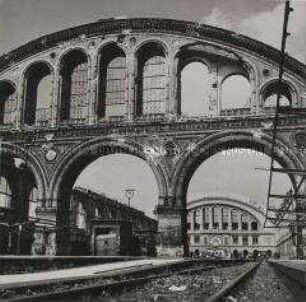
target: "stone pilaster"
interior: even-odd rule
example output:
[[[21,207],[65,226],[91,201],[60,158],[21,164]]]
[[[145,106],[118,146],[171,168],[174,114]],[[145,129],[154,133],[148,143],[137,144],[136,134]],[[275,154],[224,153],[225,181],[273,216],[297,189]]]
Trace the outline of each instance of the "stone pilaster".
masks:
[[[210,78],[209,100],[209,115],[212,117],[217,117],[220,111],[220,90],[219,86],[220,86],[218,79],[218,67],[217,63],[211,65]]]
[[[250,84],[250,107],[251,111],[253,114],[257,114],[258,113],[260,109],[259,98],[257,88],[256,78],[254,74],[252,72],[250,75],[250,80],[249,78]]]
[[[88,73],[88,98],[87,102],[88,106],[88,124],[93,126],[96,122],[97,118],[96,109],[98,99],[98,95],[99,75],[98,77],[99,71],[98,60],[96,56],[94,54],[94,50],[91,50],[91,60],[92,64],[89,68]]]
[[[157,247],[157,251],[158,255],[173,256],[183,256],[184,244],[186,249],[187,241],[187,224],[184,229],[183,217],[184,209],[181,207],[162,205],[158,205],[155,211],[157,215],[159,224],[158,225],[158,230],[160,234],[159,242]],[[186,233],[186,235],[183,234]]]
[[[200,230],[203,230],[204,228],[204,223],[203,214],[203,210],[201,207],[199,210],[200,215],[199,213],[199,218]]]
[[[169,84],[168,91],[168,98],[167,111],[169,116],[175,116],[178,114],[179,110],[178,106],[179,106],[177,98],[177,77],[178,59],[173,57],[169,57],[169,62],[168,60],[169,68],[169,75],[168,86]]]
[[[242,214],[239,210],[238,215],[238,231],[241,232],[242,230],[242,219],[241,221],[242,217]]]
[[[230,208],[228,211],[228,230],[231,231],[232,231],[232,214]]]
[[[135,92],[136,87],[135,82],[136,84],[136,61],[134,53],[131,53],[126,56],[127,62],[126,60],[127,68],[127,106],[126,113],[127,117],[126,117],[128,121],[133,121],[135,115],[136,97],[136,90]]]
[[[192,211],[191,214],[191,223],[190,221],[191,225],[190,223],[191,229],[191,230],[193,233],[195,229],[194,225],[195,227],[195,211]]]
[[[36,216],[41,219],[48,221],[48,225],[41,228],[36,228],[35,230],[33,248],[33,254],[44,255],[51,255],[53,256],[57,254],[56,229],[56,218],[57,208],[55,203],[47,202],[49,203],[41,205],[36,208]]]
[[[51,126],[54,127],[57,125],[59,111],[61,99],[61,93],[60,89],[61,81],[60,70],[60,66],[57,66],[55,72],[55,74],[52,87],[52,96],[51,115]]]
[[[209,208],[209,230],[212,230],[213,228],[213,207],[209,207],[208,210]]]
[[[223,225],[222,212],[222,207],[220,207],[218,208],[219,220],[219,230],[222,230]]]

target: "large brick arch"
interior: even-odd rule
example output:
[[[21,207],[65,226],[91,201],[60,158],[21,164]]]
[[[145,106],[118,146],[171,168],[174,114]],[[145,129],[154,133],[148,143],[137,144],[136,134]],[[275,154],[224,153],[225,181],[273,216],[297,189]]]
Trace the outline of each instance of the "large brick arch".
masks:
[[[223,131],[198,140],[188,146],[181,156],[172,175],[171,192],[175,198],[179,206],[186,207],[186,196],[189,183],[194,173],[201,164],[207,159],[223,150],[234,148],[245,148],[257,150],[269,156],[271,155],[272,140],[272,136],[262,133],[255,133],[251,131],[242,131]],[[276,140],[275,148],[280,151],[275,156],[276,161],[285,168],[290,169],[301,170],[305,169],[305,164],[301,156],[293,151],[291,146],[279,140]],[[290,177],[293,187],[297,186],[296,179],[292,176]]]
[[[48,181],[47,172],[43,164],[37,156],[31,151],[17,145],[12,144],[3,142],[1,144],[1,155],[6,155],[10,158],[19,158],[23,160],[33,174],[35,179],[38,191],[38,199],[42,201],[46,199],[48,188]]]
[[[155,162],[145,151],[147,147],[135,141],[124,139],[125,140],[110,138],[97,138],[80,144],[69,150],[56,167],[51,179],[50,186],[50,199],[60,202],[63,188],[63,185],[68,187],[73,185],[77,177],[82,171],[87,166],[96,159],[102,156],[119,153],[120,154],[128,154],[139,158],[145,161],[149,165],[153,172],[157,182],[159,193],[159,203],[162,203],[168,194],[168,175],[163,163]]]
[[[76,178],[87,165],[100,156],[119,152],[136,156],[146,161],[154,173],[159,187],[159,206],[156,211],[161,231],[167,237],[162,244],[172,247],[174,234],[178,235],[183,228],[187,186],[194,172],[200,164],[220,148],[233,147],[257,148],[269,155],[272,141],[272,124],[275,110],[272,106],[264,109],[261,105],[262,92],[266,85],[278,78],[279,66],[283,59],[280,51],[264,43],[227,30],[193,22],[179,20],[147,18],[118,19],[103,20],[66,29],[43,36],[0,56],[0,84],[8,80],[14,83],[14,97],[9,98],[13,108],[5,116],[5,121],[0,127],[2,148],[13,156],[27,159],[38,185],[39,199],[51,201],[61,201],[63,192],[70,189]],[[276,147],[286,150],[275,159],[286,168],[305,169],[305,162],[302,158],[305,147],[305,117],[295,115],[306,108],[305,87],[305,65],[286,54],[284,60],[284,81],[288,82],[294,94],[293,110],[280,115]],[[52,68],[52,104],[44,112],[42,123],[31,123],[25,127],[22,122],[24,109],[23,96],[25,92],[24,73],[29,67],[44,61]],[[180,67],[193,61],[202,61],[210,70],[208,83],[209,115],[203,115],[200,109],[194,114],[182,115],[180,108],[180,88],[179,81]],[[222,111],[220,89],[225,76],[239,72],[246,76],[251,84],[250,108],[237,108]],[[101,50],[106,57],[111,56],[113,49],[110,45],[120,48],[125,55],[125,66],[116,61],[110,67],[109,87],[116,87],[108,91],[107,97],[100,98],[100,72],[99,67]],[[86,67],[75,68],[76,72],[61,72],[62,63],[76,52],[84,58]],[[40,205],[37,212],[43,220],[45,216],[57,226],[56,215],[62,210],[53,203]],[[99,116],[97,108],[98,99],[108,100],[114,110],[110,110],[110,114]],[[124,80],[119,81],[115,69],[125,69]],[[139,53],[148,59],[138,69]],[[62,94],[62,87],[72,87],[69,94]],[[146,56],[153,50],[152,45],[155,49],[155,55],[151,58]],[[175,245],[180,246],[180,237],[176,236]],[[73,85],[69,84],[69,78],[73,78]],[[150,154],[150,148],[157,152]],[[69,60],[72,68],[74,60]]]

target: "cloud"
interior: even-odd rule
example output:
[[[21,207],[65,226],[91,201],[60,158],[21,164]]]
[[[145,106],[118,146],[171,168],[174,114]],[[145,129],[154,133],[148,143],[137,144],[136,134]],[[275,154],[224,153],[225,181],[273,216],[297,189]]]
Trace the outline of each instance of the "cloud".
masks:
[[[208,16],[201,19],[200,23],[203,23],[218,27],[224,28],[229,30],[233,29],[235,25],[233,20],[232,20],[230,16],[224,13],[218,8],[214,7],[211,12]]]
[[[280,1],[272,10],[260,12],[258,13],[244,18],[236,19],[223,12],[218,8],[214,8],[209,15],[201,20],[204,23],[224,28],[238,32],[266,43],[279,49],[281,44],[282,31],[284,11],[284,3]],[[292,35],[287,39],[286,50],[289,54],[301,61],[305,62],[306,60],[305,56],[306,34],[306,3],[302,1],[294,1],[291,5],[294,9],[289,18],[288,30]]]

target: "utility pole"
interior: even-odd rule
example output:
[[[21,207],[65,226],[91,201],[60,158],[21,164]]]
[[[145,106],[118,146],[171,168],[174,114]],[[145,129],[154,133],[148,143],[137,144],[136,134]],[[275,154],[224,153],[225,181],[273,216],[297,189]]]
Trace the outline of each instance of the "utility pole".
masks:
[[[264,225],[266,228],[266,222],[271,221],[274,226],[280,228],[285,227],[292,231],[292,239],[296,246],[296,255],[297,259],[303,259],[303,227],[305,227],[306,220],[303,214],[305,210],[305,192],[301,195],[301,189],[306,177],[306,171],[302,170],[279,168],[275,168],[275,155],[278,151],[275,148],[280,114],[305,114],[303,110],[299,108],[280,107],[281,87],[283,82],[284,64],[286,53],[285,54],[286,39],[291,34],[287,32],[289,16],[293,9],[290,5],[290,1],[287,0],[285,4],[281,49],[279,69],[278,83],[277,100],[275,114],[273,122],[273,131],[271,151],[271,160],[269,172],[269,178],[267,202],[266,209],[267,209],[266,218]],[[297,181],[293,187],[293,191],[286,195],[278,194],[272,194],[272,182],[274,173],[284,173],[292,177]],[[280,199],[282,202],[281,206],[276,210],[271,204],[271,199]],[[272,212],[272,216],[268,215]],[[298,182],[298,177],[300,178]]]

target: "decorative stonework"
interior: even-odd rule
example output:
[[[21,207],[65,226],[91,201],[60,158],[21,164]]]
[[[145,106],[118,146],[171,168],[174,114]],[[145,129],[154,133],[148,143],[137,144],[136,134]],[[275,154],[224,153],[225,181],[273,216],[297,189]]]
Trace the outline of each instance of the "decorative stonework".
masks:
[[[299,149],[305,149],[306,147],[306,135],[305,131],[301,132],[298,132],[298,133],[294,135],[294,140],[295,146]]]
[[[213,40],[220,43],[225,43],[232,47],[239,47],[248,51],[256,53],[261,56],[265,56],[277,63],[282,58],[279,51],[267,45],[251,39],[245,36],[234,33],[202,24],[184,21],[164,19],[142,18],[137,19],[113,20],[102,20],[95,23],[88,24],[49,35],[29,43],[20,48],[16,51],[9,52],[0,58],[0,70],[6,69],[10,63],[22,60],[34,53],[41,52],[60,44],[79,43],[86,40],[86,35],[89,31],[92,37],[96,37],[106,35],[112,33],[133,32],[137,32],[141,31],[154,33],[159,32],[171,34],[177,34],[184,36],[201,39],[206,39]],[[285,66],[290,69],[305,77],[305,71],[292,57],[286,57]]]
[[[55,202],[60,199],[60,191],[69,172],[83,168],[82,163],[86,164],[100,156],[116,153],[127,153],[144,159],[153,170],[158,183],[161,206],[157,208],[162,236],[160,243],[161,253],[181,254],[182,240],[182,210],[179,206],[184,203],[186,182],[191,176],[194,168],[199,162],[218,152],[218,147],[225,142],[234,144],[241,141],[264,146],[266,152],[271,147],[272,131],[271,122],[276,111],[272,108],[264,108],[259,97],[260,89],[274,77],[281,57],[279,51],[247,37],[220,29],[192,22],[146,18],[118,20],[103,20],[42,37],[0,57],[1,80],[14,80],[16,85],[16,104],[11,113],[11,124],[0,126],[2,141],[9,156],[19,158],[27,162],[33,171],[41,204],[37,209],[38,217],[56,220],[57,210]],[[205,117],[197,117],[181,114],[179,91],[180,68],[186,63],[198,60],[207,64],[210,72],[209,91],[209,114]],[[21,73],[37,61],[45,61],[52,66],[52,99],[45,114],[41,113],[44,118],[27,124],[24,120],[25,79]],[[118,51],[124,80],[116,93],[122,93],[122,110],[113,115],[114,105],[109,116],[97,113],[97,101],[106,101],[100,97],[100,72],[105,66],[99,65],[99,50],[112,43]],[[154,58],[161,68],[166,82],[159,105],[164,109],[156,108],[153,90],[149,93],[152,102],[147,106],[154,109],[147,114],[137,111],[138,98],[141,74],[137,70],[139,51],[148,42],[156,44],[157,54]],[[84,80],[77,83],[83,89],[84,95],[77,91],[78,101],[83,104],[74,111],[75,115],[62,118],[62,96],[57,92],[61,90],[61,61],[66,53],[74,49],[81,49],[89,56],[85,72],[77,74]],[[306,147],[305,118],[292,115],[281,115],[279,119],[278,145],[285,148],[279,156],[291,168],[306,167],[299,154]],[[220,96],[222,80],[238,71],[248,76],[252,87],[252,108],[235,108],[228,111],[222,109]],[[287,55],[285,61],[285,76],[296,89],[304,93],[305,66]],[[56,248],[55,232],[50,229],[48,244],[44,253],[54,255]],[[294,103],[297,108],[305,107],[303,96],[296,95]],[[37,252],[42,238],[38,233],[35,238]],[[216,243],[221,238],[214,238]]]

